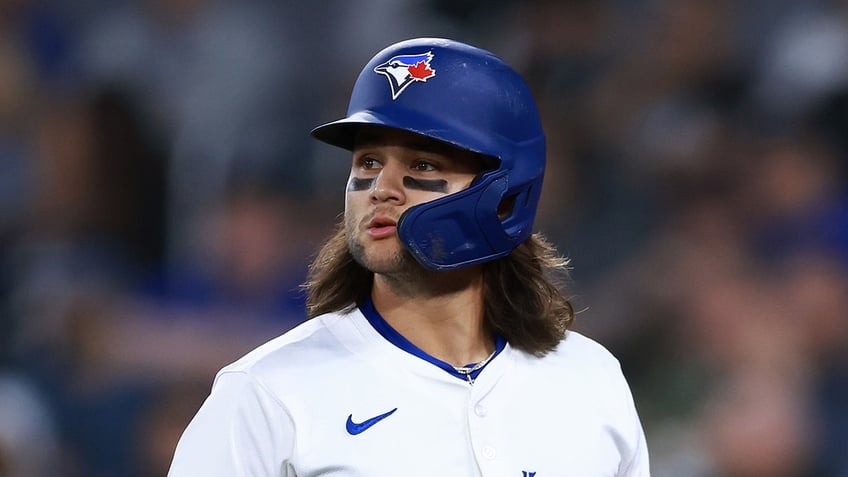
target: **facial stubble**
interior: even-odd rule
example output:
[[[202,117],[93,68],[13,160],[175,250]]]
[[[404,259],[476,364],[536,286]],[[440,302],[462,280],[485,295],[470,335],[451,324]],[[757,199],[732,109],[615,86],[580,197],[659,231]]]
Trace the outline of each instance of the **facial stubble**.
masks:
[[[350,254],[359,265],[377,275],[382,275],[398,295],[410,295],[420,293],[424,284],[428,283],[429,273],[414,259],[410,253],[400,242],[398,237],[383,239],[396,241],[397,249],[390,257],[369,257],[365,246],[359,238],[356,220],[346,216],[345,221],[345,229],[348,247]]]

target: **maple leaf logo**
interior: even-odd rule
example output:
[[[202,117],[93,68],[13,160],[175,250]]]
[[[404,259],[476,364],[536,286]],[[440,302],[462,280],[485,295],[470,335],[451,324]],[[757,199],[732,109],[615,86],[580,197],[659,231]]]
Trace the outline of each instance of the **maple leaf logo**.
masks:
[[[422,60],[412,66],[410,66],[408,70],[411,76],[417,80],[421,81],[425,81],[429,78],[435,75],[435,71],[431,69],[427,63]]]

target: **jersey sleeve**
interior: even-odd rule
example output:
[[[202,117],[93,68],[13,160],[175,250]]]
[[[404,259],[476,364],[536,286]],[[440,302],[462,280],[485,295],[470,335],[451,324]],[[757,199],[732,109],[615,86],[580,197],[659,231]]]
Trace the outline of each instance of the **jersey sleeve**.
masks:
[[[629,461],[623,467],[619,474],[620,477],[650,477],[649,461],[649,457],[647,445],[643,429],[637,417],[634,425],[637,426],[636,431],[637,436],[634,450]]]
[[[629,451],[629,458],[623,461],[617,477],[650,477],[649,460],[649,456],[646,439],[643,426],[639,417],[629,385],[618,367],[618,375],[619,391],[623,399],[623,404],[625,407],[626,422],[624,428],[629,429],[628,433],[630,437],[628,449]]]
[[[177,446],[168,477],[291,477],[295,475],[288,470],[295,445],[293,421],[282,403],[273,396],[252,376],[244,372],[224,372],[217,377],[210,394],[184,432]]]

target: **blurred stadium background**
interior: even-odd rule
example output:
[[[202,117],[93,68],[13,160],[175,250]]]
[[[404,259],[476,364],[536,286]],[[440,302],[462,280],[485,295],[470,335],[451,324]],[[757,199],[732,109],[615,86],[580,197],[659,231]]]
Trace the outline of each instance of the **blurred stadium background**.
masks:
[[[164,476],[178,436],[205,396],[217,368],[303,320],[299,285],[312,252],[339,219],[348,155],[310,140],[309,128],[343,114],[354,77],[371,55],[391,42],[415,36],[447,36],[495,51],[525,74],[541,107],[549,140],[549,169],[538,225],[572,261],[578,329],[607,345],[622,361],[646,427],[654,477],[848,477],[848,114],[848,2],[819,0],[489,0],[317,0],[308,2],[185,0],[0,0],[0,477]]]

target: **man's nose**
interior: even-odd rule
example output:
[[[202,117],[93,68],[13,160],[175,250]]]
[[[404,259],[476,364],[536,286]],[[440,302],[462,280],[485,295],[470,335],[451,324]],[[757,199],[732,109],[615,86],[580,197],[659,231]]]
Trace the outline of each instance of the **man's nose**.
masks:
[[[403,185],[403,178],[405,171],[399,164],[389,161],[383,167],[373,182],[370,194],[371,200],[375,202],[384,202],[389,201],[399,203],[405,202],[405,193]]]

